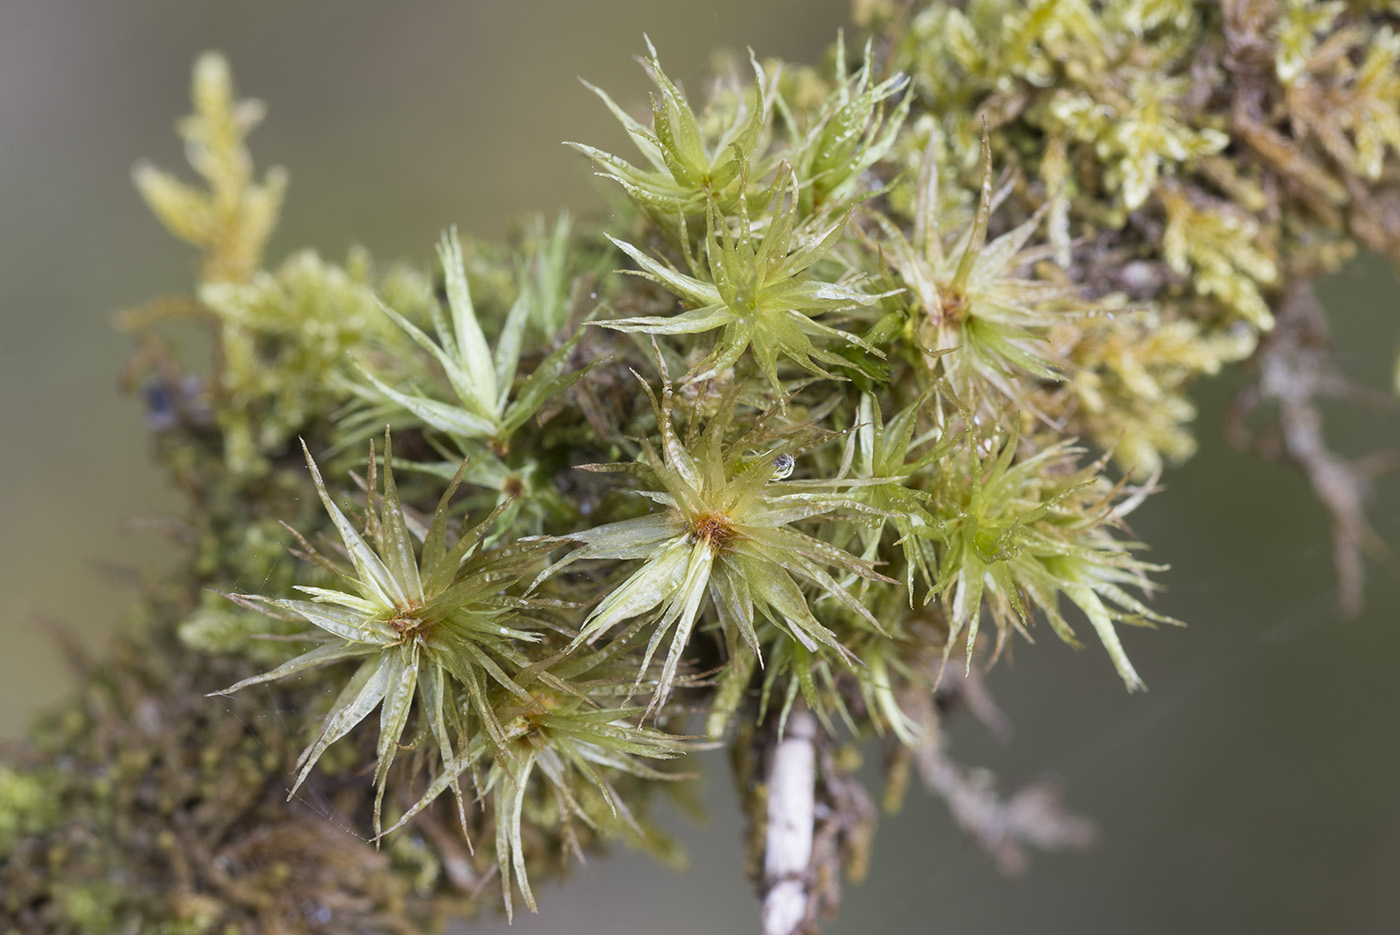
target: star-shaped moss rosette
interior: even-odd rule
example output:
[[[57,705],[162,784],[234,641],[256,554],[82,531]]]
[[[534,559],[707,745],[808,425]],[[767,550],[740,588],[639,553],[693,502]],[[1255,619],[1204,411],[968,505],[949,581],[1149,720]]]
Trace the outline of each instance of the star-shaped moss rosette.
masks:
[[[454,228],[443,236],[437,249],[444,274],[448,316],[431,305],[436,338],[430,336],[394,309],[381,305],[383,312],[428,355],[408,374],[380,374],[361,363],[364,383],[354,384],[355,393],[372,404],[386,404],[449,437],[463,452],[486,448],[499,455],[509,450],[511,437],[551,399],[581,379],[587,368],[566,373],[569,357],[580,336],[576,335],[542,360],[517,388],[515,384],[531,309],[527,292],[514,304],[503,323],[494,350],[487,341],[473,303],[466,274],[462,248]],[[443,376],[448,386],[440,385]]]
[[[717,200],[723,210],[729,210],[750,178],[762,178],[772,171],[773,162],[762,161],[771,133],[771,97],[764,86],[769,82],[755,58],[750,58],[755,77],[751,96],[734,89],[719,89],[709,109],[698,117],[682,92],[661,68],[655,49],[647,39],[648,57],[642,60],[658,90],[651,98],[653,130],[648,130],[619,107],[607,93],[584,81],[585,86],[598,95],[627,131],[648,165],[642,169],[613,154],[579,143],[568,144],[587,155],[599,168],[598,175],[616,180],[636,203],[663,223],[707,210],[711,200]]]
[[[530,911],[538,911],[528,879],[523,825],[545,819],[563,825],[562,838],[582,861],[572,822],[577,821],[605,837],[624,837],[647,848],[662,844],[642,830],[613,783],[620,777],[667,781],[690,778],[686,773],[662,772],[645,762],[675,758],[685,753],[688,739],[635,724],[642,709],[615,703],[634,678],[621,642],[598,650],[580,649],[549,659],[547,671],[575,689],[568,693],[550,689],[530,680],[546,666],[540,663],[517,679],[531,691],[528,703],[514,696],[504,697],[499,711],[505,733],[504,746],[479,736],[445,765],[423,796],[386,834],[403,826],[468,772],[474,778],[480,799],[490,802],[495,832],[495,848],[508,918],[513,914],[512,877]],[[532,801],[544,800],[553,804],[552,818],[526,815]]]
[[[490,542],[516,531],[540,534],[547,514],[569,510],[558,496],[536,450],[511,450],[517,433],[548,404],[583,377],[593,364],[569,372],[569,362],[582,333],[578,331],[542,359],[526,377],[517,380],[530,332],[540,330],[540,306],[559,299],[546,294],[546,287],[562,288],[565,228],[536,258],[534,283],[527,280],[501,325],[493,348],[485,336],[470,293],[462,249],[454,229],[442,237],[438,249],[446,286],[447,315],[430,303],[436,337],[428,335],[399,312],[381,303],[381,310],[424,354],[364,355],[358,364],[361,379],[348,385],[363,405],[340,420],[341,434],[349,440],[360,436],[368,425],[420,425],[436,433],[432,441],[444,454],[443,461],[415,466],[447,478],[455,473],[457,459],[466,454],[465,483],[488,490],[505,511]]]
[[[672,424],[673,391],[664,369],[661,400],[648,387],[661,437],[659,449],[644,440],[636,463],[585,466],[595,471],[635,471],[654,484],[639,493],[663,507],[658,512],[573,533],[568,537],[583,544],[543,573],[542,578],[571,563],[586,559],[646,561],[594,608],[574,643],[590,642],[624,621],[654,613],[655,622],[642,662],[642,675],[668,631],[675,630],[648,712],[656,710],[669,696],[690,636],[709,597],[731,655],[744,649],[759,654],[755,621],[765,619],[812,651],[823,645],[852,665],[856,662],[812,612],[813,601],[827,599],[878,631],[881,624],[827,569],[874,581],[891,581],[867,562],[797,528],[797,524],[841,514],[877,512],[846,494],[861,481],[783,481],[802,445],[791,436],[775,444],[763,437],[763,417],[740,437],[726,442],[724,435],[733,418],[734,392],[727,397],[700,437],[687,448]],[[812,588],[818,597],[809,599],[798,580]],[[755,457],[744,457],[755,446],[763,452]]]
[[[320,645],[268,672],[241,681],[217,694],[225,694],[341,661],[360,660],[360,666],[342,689],[316,738],[300,756],[293,796],[327,748],[380,707],[381,714],[375,773],[374,825],[377,833],[387,777],[418,697],[417,715],[446,763],[454,760],[457,738],[471,737],[471,721],[478,721],[490,743],[502,748],[508,739],[488,693],[493,685],[527,703],[532,698],[509,674],[530,664],[518,644],[538,641],[522,613],[531,603],[506,593],[553,545],[547,541],[523,542],[487,551],[482,545],[495,514],[449,542],[447,508],[457,485],[447,488],[417,550],[394,481],[389,438],[386,432],[382,496],[375,493],[373,445],[365,519],[367,534],[363,536],[332,500],[309,450],[305,454],[318,493],[340,537],[347,562],[326,557],[300,539],[307,557],[338,575],[342,588],[297,586],[310,600],[237,595],[236,600],[271,616],[306,620],[317,629],[307,637]],[[462,810],[462,797],[454,779],[452,786]]]
[[[983,179],[974,222],[947,241],[939,226],[938,174],[932,140],[925,152],[919,174],[912,237],[908,237],[886,217],[874,215],[883,235],[878,247],[908,305],[907,341],[921,354],[929,371],[945,380],[953,393],[968,405],[979,406],[989,395],[1011,400],[1024,410],[1032,408],[1026,389],[1026,375],[1043,380],[1060,380],[1060,367],[1046,356],[1053,350],[1045,338],[1048,328],[1075,311],[1075,289],[1059,281],[1023,277],[1023,272],[1053,254],[1051,245],[1026,247],[1041,220],[1041,212],[989,242],[986,235],[995,200],[989,142],[983,138]]]
[[[998,651],[1013,630],[1026,631],[1030,610],[1039,610],[1062,641],[1079,646],[1071,628],[1058,609],[1061,595],[1078,608],[1089,620],[1130,692],[1145,687],[1128,659],[1113,624],[1147,625],[1178,622],[1155,612],[1123,589],[1132,585],[1146,593],[1155,589],[1146,574],[1164,567],[1141,562],[1130,553],[1140,545],[1115,538],[1112,531],[1153,488],[1152,480],[1123,497],[1123,487],[1110,484],[1099,472],[1102,461],[1078,469],[1074,466],[1082,450],[1060,441],[1017,461],[1018,440],[1014,433],[1001,444],[970,436],[942,462],[934,497],[938,524],[915,531],[938,541],[939,590],[949,628],[944,658],[964,632],[969,670],[984,605],[996,623]]]
[[[875,83],[871,72],[875,58],[872,45],[867,43],[860,69],[848,75],[844,38],[838,38],[836,49],[836,86],[821,109],[811,118],[804,130],[782,96],[776,97],[776,105],[795,138],[791,162],[802,184],[800,188],[804,216],[825,210],[839,211],[873,195],[866,173],[889,153],[896,141],[913,97],[906,93],[887,115],[885,102],[906,89],[909,77],[899,73]]]
[[[859,336],[816,320],[812,316],[854,312],[870,307],[885,296],[864,292],[852,278],[831,282],[812,274],[812,267],[829,256],[846,228],[847,215],[818,231],[798,223],[797,181],[790,167],[785,166],[761,227],[750,219],[747,198],[740,196],[737,233],[712,203],[708,213],[705,244],[709,279],[703,279],[694,262],[691,276],[646,255],[631,244],[609,238],[641,268],[632,273],[656,281],[692,308],[677,315],[630,318],[596,323],[615,330],[660,335],[697,334],[723,329],[710,354],[696,368],[691,380],[709,379],[735,365],[748,349],[778,399],[787,397],[778,372],[778,358],[785,358],[810,374],[833,379],[826,367],[850,367],[852,362],[833,348],[855,349],[881,359],[885,354]]]

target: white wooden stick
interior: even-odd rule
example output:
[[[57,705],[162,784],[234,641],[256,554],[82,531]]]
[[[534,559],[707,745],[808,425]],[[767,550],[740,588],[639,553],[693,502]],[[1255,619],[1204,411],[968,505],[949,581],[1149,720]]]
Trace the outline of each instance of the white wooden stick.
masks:
[[[772,752],[768,777],[767,819],[762,910],[762,935],[794,935],[800,930],[809,902],[809,876],[815,821],[815,739],[818,725],[810,711],[800,707],[791,711],[784,735]]]

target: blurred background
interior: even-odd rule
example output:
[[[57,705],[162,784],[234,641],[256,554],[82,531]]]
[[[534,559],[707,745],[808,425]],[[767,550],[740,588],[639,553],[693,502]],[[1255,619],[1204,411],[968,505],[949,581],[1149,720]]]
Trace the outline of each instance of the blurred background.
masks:
[[[257,164],[288,166],[293,181],[270,261],[306,245],[336,259],[357,242],[379,257],[426,257],[446,224],[494,238],[534,211],[602,212],[605,200],[582,158],[558,143],[577,139],[626,153],[628,144],[600,103],[575,80],[582,75],[635,107],[648,85],[632,58],[649,33],[670,73],[698,92],[716,48],[815,62],[848,18],[844,0],[718,0],[686,6],[638,1],[490,3],[197,4],[172,0],[5,0],[0,9],[0,464],[0,740],[18,737],[30,716],[72,689],[50,631],[58,621],[98,653],[142,577],[169,565],[173,550],[134,520],[180,509],[149,463],[140,407],[115,389],[129,344],[110,327],[114,311],[191,284],[195,253],[169,238],[142,206],[128,178],[138,157],[184,171],[172,122],[187,111],[188,68],[200,50],[227,52],[241,93],[267,100],[270,117],[251,139]],[[869,882],[849,889],[835,933],[974,932],[1395,931],[1394,888],[1400,876],[1400,584],[1395,561],[1372,567],[1365,613],[1349,621],[1337,617],[1325,519],[1300,478],[1224,448],[1218,418],[1234,380],[1199,387],[1201,450],[1135,518],[1134,530],[1172,570],[1157,605],[1189,628],[1126,633],[1125,642],[1152,691],[1129,697],[1098,648],[1076,654],[1049,637],[1015,648],[990,683],[1017,730],[1003,746],[970,721],[952,725],[954,757],[998,772],[1004,792],[1047,774],[1063,781],[1069,805],[1098,822],[1102,840],[1088,853],[1040,857],[1023,880],[1006,881],[956,833],[941,806],[914,791],[902,816],[882,822]],[[755,905],[741,871],[741,830],[721,758],[712,757],[705,795],[712,819],[701,827],[674,820],[691,853],[691,870],[676,874],[623,852],[542,893],[542,915],[517,919],[513,934],[754,931]],[[1385,387],[1397,339],[1397,283],[1384,263],[1363,261],[1324,288],[1348,377]],[[1330,433],[1344,451],[1400,444],[1397,418],[1338,408]],[[1384,480],[1372,514],[1383,537],[1400,549],[1400,482]],[[470,929],[504,933],[504,921]]]

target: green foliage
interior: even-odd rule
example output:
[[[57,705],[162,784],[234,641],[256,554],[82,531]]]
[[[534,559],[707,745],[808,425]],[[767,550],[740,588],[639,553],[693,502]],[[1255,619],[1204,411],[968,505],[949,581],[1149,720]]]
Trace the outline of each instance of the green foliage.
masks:
[[[1168,221],[1163,241],[1164,258],[1173,270],[1190,278],[1197,294],[1216,298],[1230,311],[1261,330],[1273,328],[1273,317],[1261,292],[1261,286],[1275,283],[1278,271],[1273,261],[1253,244],[1258,234],[1257,224],[1246,215],[1223,208],[1212,209],[1195,206],[1184,194],[1170,189],[1163,194]]]
[[[1299,79],[1316,48],[1318,37],[1330,31],[1336,19],[1345,9],[1346,4],[1340,0],[1321,2],[1317,0],[1289,0],[1284,5],[1277,34],[1278,46],[1275,52],[1275,69],[1280,82],[1289,86]]]
[[[1054,118],[1063,125],[1072,141],[1092,145],[1097,156],[1109,166],[1103,180],[1109,189],[1119,193],[1123,207],[1129,210],[1140,208],[1157,186],[1164,171],[1221,151],[1228,143],[1227,135],[1212,128],[1195,129],[1182,125],[1176,115],[1176,101],[1190,89],[1187,81],[1181,78],[1165,81],[1151,73],[1136,73],[1110,97],[1106,90],[1069,93],[1053,98],[1047,105]],[[1106,107],[1103,98],[1115,101]]]
[[[57,804],[47,791],[51,784],[43,774],[26,773],[7,767],[0,767],[0,858],[10,857],[17,842],[24,837],[35,834],[52,825],[59,816]]]
[[[656,710],[670,695],[684,651],[707,598],[719,621],[730,657],[742,651],[760,653],[755,620],[766,620],[811,652],[824,645],[852,664],[856,661],[814,614],[796,578],[880,630],[875,617],[826,570],[831,567],[869,580],[889,581],[866,562],[795,528],[795,524],[843,510],[877,513],[843,492],[860,481],[783,481],[775,477],[781,464],[790,470],[794,455],[802,450],[802,426],[794,426],[783,438],[766,432],[763,418],[736,439],[726,440],[725,431],[734,416],[734,399],[726,398],[700,438],[687,447],[672,425],[673,391],[665,370],[659,403],[648,386],[661,436],[660,451],[644,440],[638,464],[651,484],[642,494],[664,508],[660,512],[584,530],[570,536],[583,545],[546,571],[547,575],[576,560],[646,560],[598,604],[582,624],[574,645],[592,641],[624,621],[657,611],[653,631],[641,660],[640,681],[661,641],[674,626],[675,631],[648,712]],[[594,470],[628,470],[632,465],[593,465]]]
[[[662,70],[656,51],[648,39],[648,57],[642,61],[657,89],[651,99],[653,130],[649,132],[602,90],[584,82],[605,104],[626,129],[650,168],[638,168],[618,157],[581,143],[570,144],[590,157],[600,170],[599,174],[617,181],[638,205],[662,219],[706,213],[715,200],[726,211],[743,192],[750,170],[757,177],[765,173],[762,166],[750,165],[763,152],[771,123],[770,95],[765,92],[766,77],[757,60],[751,60],[755,78],[751,97],[735,91],[722,92],[706,114],[698,117],[682,92]]]
[[[833,375],[821,365],[835,367],[848,362],[832,348],[853,347],[882,358],[883,353],[860,337],[815,320],[812,316],[868,308],[882,296],[864,292],[851,280],[826,281],[807,272],[826,257],[846,229],[846,216],[820,230],[799,229],[796,175],[783,169],[761,233],[750,220],[746,196],[740,195],[737,234],[713,204],[708,215],[705,243],[708,277],[695,268],[690,276],[647,256],[627,242],[612,241],[640,267],[638,274],[659,283],[693,308],[672,317],[645,317],[599,322],[613,330],[661,335],[694,334],[722,330],[710,354],[697,366],[691,380],[710,379],[731,368],[750,348],[755,362],[779,399],[785,395],[777,370],[780,357],[791,360],[807,372],[830,379]]]
[[[873,53],[868,44],[861,68],[848,76],[844,38],[838,40],[834,91],[830,93],[804,133],[800,129],[801,122],[781,96],[776,99],[796,141],[791,159],[797,177],[807,182],[801,188],[803,215],[839,210],[866,197],[864,176],[868,170],[888,154],[898,138],[912,98],[903,94],[887,117],[885,110],[888,101],[906,88],[908,77],[899,73],[875,84],[872,77]]]
[[[670,759],[686,752],[684,742],[661,731],[628,723],[640,710],[608,703],[591,703],[579,688],[607,689],[619,683],[607,671],[618,666],[613,651],[576,653],[551,673],[571,686],[570,694],[534,686],[527,702],[508,698],[500,715],[505,728],[502,744],[477,735],[457,756],[446,758],[443,771],[390,831],[402,826],[449,787],[455,789],[461,772],[473,771],[480,798],[491,800],[504,901],[508,917],[512,914],[512,877],[531,912],[538,908],[528,881],[527,850],[521,820],[530,799],[532,778],[540,776],[556,809],[555,819],[563,825],[565,842],[581,860],[583,855],[571,824],[577,820],[593,830],[608,829],[611,835],[647,836],[616,790],[610,776],[633,776],[648,780],[669,781],[686,777],[659,771],[641,761]]]
[[[237,282],[245,280],[260,267],[262,252],[276,222],[288,180],[285,171],[273,168],[262,183],[255,182],[250,155],[243,141],[264,115],[263,103],[253,100],[235,101],[228,65],[224,57],[208,52],[195,63],[191,97],[196,111],[178,124],[178,132],[185,142],[187,158],[209,188],[204,193],[147,164],[138,164],[132,175],[151,209],[174,235],[204,250],[203,279],[207,282]]]
[[[1148,608],[1121,588],[1125,583],[1150,591],[1146,572],[1160,569],[1131,557],[1132,544],[1115,540],[1110,531],[1151,489],[1142,487],[1134,496],[1115,502],[1116,489],[1096,473],[1098,465],[1074,471],[1073,461],[1080,452],[1060,442],[1017,460],[1018,440],[1014,434],[999,444],[985,440],[959,450],[961,464],[946,473],[936,497],[939,523],[921,532],[940,541],[940,575],[937,583],[950,627],[945,655],[964,633],[969,670],[984,605],[997,625],[999,646],[1012,631],[1026,627],[1030,608],[1040,612],[1062,640],[1077,645],[1071,629],[1057,608],[1063,595],[1087,617],[1130,691],[1144,687],[1121,645],[1113,623],[1174,622]]]
[[[566,332],[570,325],[570,293],[576,271],[570,267],[576,260],[577,250],[572,241],[572,220],[567,212],[561,212],[552,229],[547,230],[543,217],[536,217],[531,225],[527,251],[518,271],[518,300],[528,309],[527,334],[531,339],[549,342]]]
[[[1160,472],[1167,463],[1180,463],[1194,454],[1197,442],[1187,426],[1197,411],[1185,392],[1195,374],[1217,374],[1223,365],[1247,358],[1255,345],[1253,334],[1239,325],[1209,333],[1193,320],[1162,321],[1162,316],[1152,309],[1112,312],[1081,326],[1061,325],[1055,330],[1064,341],[1070,376],[1065,390],[1077,399],[1076,422],[1102,449],[1111,451],[1117,463],[1139,479]],[[1053,402],[1041,408],[1056,408],[1059,403]]]
[[[1081,152],[1102,167],[1102,183],[1123,209],[1136,210],[1148,199],[1160,178],[1226,147],[1229,137],[1213,126],[1193,126],[1179,104],[1191,88],[1180,70],[1200,25],[1191,3],[1128,2],[1103,4],[1051,0],[1025,4],[996,0],[981,0],[961,9],[933,4],[916,16],[908,36],[920,44],[918,73],[927,92],[957,106],[933,107],[955,121],[954,141],[970,150],[975,98],[989,92],[998,103],[984,113],[1019,96],[1024,85],[1047,89],[1033,103],[1023,99],[1012,105],[1050,139],[1064,138],[1082,146]],[[955,74],[939,73],[950,65]],[[1145,34],[1158,41],[1140,41]]]
[[[364,429],[387,422],[402,426],[421,426],[441,434],[453,451],[469,458],[463,477],[470,484],[496,491],[496,502],[505,507],[501,531],[512,528],[523,515],[529,532],[541,532],[546,511],[564,506],[547,484],[538,483],[539,463],[528,447],[507,462],[516,434],[552,400],[586,375],[588,367],[567,370],[582,333],[576,333],[539,360],[527,377],[519,372],[528,339],[555,325],[564,305],[560,290],[568,226],[562,226],[537,256],[497,334],[494,350],[487,341],[472,300],[461,247],[454,231],[439,244],[448,309],[445,317],[434,301],[427,304],[436,337],[432,337],[386,303],[379,308],[421,353],[402,353],[391,344],[374,348],[370,356],[384,362],[382,366],[361,362],[349,389],[367,405],[340,422],[350,439],[364,434]],[[455,466],[446,461],[434,467],[450,478]]]
[[[813,878],[862,862],[870,820],[837,751],[841,733],[884,738],[889,802],[897,802],[912,762],[975,837],[1004,859],[1011,817],[970,818],[967,803],[988,797],[947,760],[939,716],[950,691],[973,693],[1007,641],[1043,622],[1073,646],[1072,617],[1086,618],[1129,691],[1143,687],[1117,626],[1175,622],[1145,602],[1155,587],[1123,518],[1155,490],[1157,472],[1194,451],[1192,381],[1255,353],[1267,374],[1254,391],[1306,393],[1277,350],[1315,347],[1283,298],[1367,245],[1400,259],[1400,48],[1394,4],[1051,0],[896,5],[874,0],[858,8],[875,33],[854,62],[841,39],[823,71],[749,59],[751,74],[722,76],[701,107],[663,71],[653,48],[643,62],[654,85],[649,125],[594,87],[638,147],[641,164],[573,143],[635,206],[607,221],[538,220],[511,246],[440,240],[437,277],[353,252],[342,266],[303,252],[266,271],[260,259],[286,184],[279,171],[256,183],[244,140],[262,110],[234,100],[223,60],[207,55],[195,66],[195,114],[179,126],[206,192],[141,166],[136,182],[160,220],[205,253],[194,295],[132,312],[164,391],[186,393],[161,437],[161,458],[194,504],[189,592],[163,618],[185,671],[179,692],[259,685],[319,729],[301,755],[292,792],[324,773],[387,848],[379,864],[316,837],[284,886],[251,857],[238,881],[273,894],[252,909],[227,893],[152,912],[149,893],[121,894],[101,871],[113,853],[223,854],[230,836],[262,836],[284,754],[215,731],[210,761],[231,761],[233,779],[133,753],[113,781],[131,803],[148,772],[181,802],[229,799],[234,818],[169,845],[130,835],[87,865],[36,794],[40,772],[0,769],[0,851],[27,840],[72,882],[0,876],[56,930],[263,925],[339,881],[359,894],[352,930],[373,931],[409,889],[438,906],[499,873],[505,907],[538,905],[530,882],[615,839],[673,856],[645,807],[654,789],[683,787],[661,762],[687,754],[696,725],[729,751],[749,815],[764,814],[763,760],[803,705],[816,719],[824,852]],[[345,515],[317,465],[389,424],[400,454],[370,461],[362,521]],[[205,320],[215,337],[214,373],[187,384],[150,329],[172,311]],[[63,806],[94,827],[122,828],[122,813],[72,785]],[[111,723],[70,733],[92,761],[103,737],[127,738],[137,715],[107,705]],[[320,570],[280,562],[278,522],[292,520],[296,550]],[[1021,835],[1048,845],[1085,838],[1059,815],[1052,833]],[[195,588],[263,587],[219,605]],[[300,433],[315,500],[289,442]],[[445,824],[435,801],[450,789],[458,808]],[[374,890],[372,867],[390,867],[391,887]],[[179,742],[198,749],[200,730],[184,725]]]
[[[439,392],[401,392],[366,368],[362,374],[367,383],[356,386],[356,392],[374,402],[389,404],[450,437],[463,452],[478,449],[472,442],[483,442],[501,453],[509,450],[511,438],[545,403],[581,378],[585,371],[562,372],[578,336],[548,355],[518,389],[514,388],[530,311],[543,303],[529,301],[525,292],[513,306],[501,328],[494,352],[486,340],[472,302],[460,244],[454,231],[438,247],[445,276],[449,317],[444,317],[435,306],[430,306],[436,337],[436,341],[387,304],[381,309],[430,359],[423,361],[412,360],[418,372],[408,376],[395,374],[396,383],[411,386],[432,381],[428,363],[437,364],[456,400],[447,404],[438,400]]]
[[[915,432],[926,396],[921,397],[884,422],[878,398],[871,393],[862,394],[846,454],[837,478],[851,477],[860,483],[848,493],[852,500],[866,505],[883,522],[854,524],[853,534],[862,544],[862,558],[877,561],[887,525],[894,528],[903,554],[909,600],[914,601],[917,574],[927,589],[933,587],[936,559],[929,539],[924,535],[936,522],[933,493],[918,486],[919,479],[931,476],[959,439],[958,435],[935,428],[917,438]]]
[[[223,392],[219,413],[226,427],[228,457],[237,470],[250,470],[263,463],[261,452],[275,450],[308,423],[344,398],[333,385],[349,353],[371,340],[387,341],[393,338],[379,314],[377,292],[393,289],[418,306],[428,301],[427,284],[401,273],[395,282],[374,283],[369,258],[360,252],[353,253],[344,267],[330,264],[309,251],[292,256],[274,273],[259,272],[245,282],[211,282],[200,290],[200,300],[219,320]]]
[[[1041,222],[1039,213],[988,243],[987,235],[994,199],[990,147],[984,138],[982,182],[974,220],[957,234],[946,238],[939,226],[938,170],[931,149],[926,150],[918,178],[912,238],[907,238],[889,218],[875,217],[883,236],[879,245],[903,290],[900,300],[906,307],[906,340],[917,348],[931,376],[940,377],[956,397],[975,403],[996,393],[1024,408],[1029,405],[1024,373],[1047,381],[1060,378],[1055,363],[1045,358],[1047,329],[1071,311],[1075,290],[1063,283],[1017,275],[1048,255],[1047,248],[1025,246]]]
[[[480,547],[494,516],[449,540],[446,507],[457,485],[448,488],[427,530],[418,530],[422,555],[415,546],[393,476],[389,438],[386,432],[382,496],[371,495],[365,511],[366,537],[360,534],[332,500],[308,450],[305,455],[318,493],[343,543],[349,566],[331,561],[300,539],[306,556],[333,571],[349,589],[297,586],[310,600],[242,596],[238,599],[269,610],[302,618],[317,628],[315,647],[268,672],[240,681],[223,694],[342,661],[357,660],[360,666],[340,692],[316,740],[299,757],[300,770],[290,793],[294,795],[324,752],[379,707],[381,713],[374,782],[376,789],[374,820],[377,833],[385,784],[417,696],[419,716],[446,761],[453,759],[453,738],[462,736],[475,721],[498,746],[506,743],[504,729],[487,695],[493,684],[525,700],[530,697],[502,667],[525,668],[530,664],[514,644],[538,640],[520,611],[530,605],[504,593],[550,546],[539,541],[486,552]],[[375,463],[371,449],[369,490],[374,491]],[[453,784],[460,808],[464,809],[460,789]]]

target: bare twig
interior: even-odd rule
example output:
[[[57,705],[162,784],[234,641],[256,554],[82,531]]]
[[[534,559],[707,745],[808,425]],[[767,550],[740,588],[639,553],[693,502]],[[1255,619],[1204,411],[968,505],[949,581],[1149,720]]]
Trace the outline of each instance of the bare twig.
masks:
[[[772,750],[768,771],[767,818],[763,877],[760,886],[762,905],[762,932],[766,935],[795,935],[803,930],[804,920],[808,917],[811,863],[815,822],[816,750],[817,721],[810,711],[800,706],[793,710],[787,722],[785,733]]]
[[[978,846],[992,857],[1001,872],[1009,876],[1024,873],[1029,861],[1028,846],[1049,850],[1086,847],[1093,843],[1096,830],[1091,822],[1066,810],[1061,803],[1058,785],[1048,780],[1031,783],[1004,800],[997,795],[992,775],[984,770],[969,770],[950,760],[940,742],[916,752],[915,760],[921,778],[926,786],[945,801],[956,823]]]
[[[1091,822],[1071,812],[1061,804],[1058,785],[1051,780],[1039,780],[1020,789],[1004,800],[997,792],[995,778],[989,771],[961,766],[948,756],[941,718],[964,708],[1003,740],[1011,734],[1011,723],[997,706],[980,675],[975,671],[965,676],[957,666],[949,666],[938,691],[932,698],[906,693],[901,704],[921,730],[922,742],[912,753],[913,762],[925,787],[944,801],[958,827],[993,860],[1004,875],[1017,875],[1029,865],[1030,849],[1052,850],[1084,848],[1092,844],[1096,833]]]
[[[1238,447],[1293,465],[1304,475],[1329,514],[1341,609],[1353,615],[1361,608],[1364,579],[1363,551],[1381,559],[1386,547],[1367,522],[1365,510],[1374,477],[1400,466],[1400,454],[1388,450],[1350,461],[1330,451],[1323,433],[1323,419],[1316,402],[1323,397],[1356,398],[1356,391],[1332,370],[1330,337],[1325,315],[1308,281],[1298,281],[1288,291],[1276,310],[1277,326],[1261,343],[1255,358],[1260,371],[1257,382],[1239,393],[1225,424],[1228,439]],[[1273,419],[1257,431],[1246,423],[1257,410],[1273,406]]]

